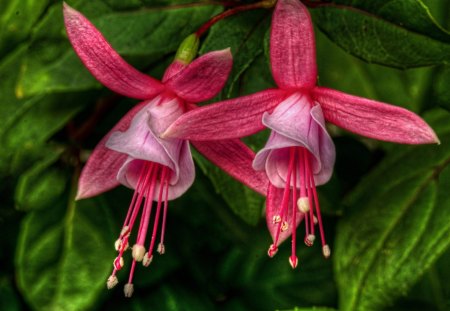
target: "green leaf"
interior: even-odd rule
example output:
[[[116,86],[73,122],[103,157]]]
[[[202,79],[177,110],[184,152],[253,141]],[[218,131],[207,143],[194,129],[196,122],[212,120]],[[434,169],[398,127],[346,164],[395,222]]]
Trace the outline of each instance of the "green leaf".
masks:
[[[264,197],[238,182],[207,160],[196,151],[192,149],[194,158],[197,164],[205,175],[210,179],[217,193],[220,194],[225,201],[233,211],[237,215],[250,225],[256,225],[261,217],[264,200]]]
[[[48,0],[33,1],[11,0],[0,2],[0,55],[2,55],[9,51],[22,41],[26,39],[35,24],[43,13],[50,1]]]
[[[382,0],[374,2],[362,0],[334,0],[330,6],[325,6],[314,10],[315,20],[322,31],[333,41],[346,51],[368,62],[373,62],[392,67],[407,68],[440,64],[448,64],[450,60],[450,33],[439,26],[436,22],[425,5],[419,0]]]
[[[450,66],[446,66],[442,68],[441,68],[435,79],[434,90],[434,94],[436,97],[439,105],[446,109],[446,110],[450,111]]]
[[[47,155],[43,160],[36,163],[24,173],[20,175],[15,194],[16,209],[21,210],[26,210],[39,209],[51,206],[56,200],[60,198],[66,188],[67,182],[67,176],[61,168],[55,165],[61,155],[62,150],[57,150]]]
[[[265,10],[257,10],[243,13],[223,20],[213,26],[203,44],[200,52],[205,53],[209,51],[227,48],[230,47],[233,55],[233,68],[226,86],[222,92],[222,99],[233,97],[239,92],[240,84],[238,83],[241,76],[255,60],[259,56],[263,54],[264,47],[263,45],[264,35],[270,24],[270,14]]]
[[[103,201],[99,199],[91,199],[77,202],[70,200],[66,206],[62,203],[48,207],[45,211],[37,210],[31,212],[23,219],[16,255],[16,269],[18,285],[22,294],[34,309],[41,310],[84,310],[91,309],[98,299],[100,294],[106,290],[105,282],[112,268],[111,261],[105,258],[114,258],[113,235],[109,212]]]
[[[301,308],[295,307],[294,309],[286,310],[282,310],[285,311],[336,311],[336,309],[324,307],[319,307],[305,308]]]
[[[91,104],[92,100],[87,98],[92,94],[80,94],[39,96],[26,99],[18,99],[14,91],[15,82],[18,76],[17,69],[26,51],[25,45],[20,47],[3,59],[0,65],[0,90],[2,95],[0,99],[0,121],[2,125],[0,128],[0,143],[4,148],[21,149],[25,147],[30,148],[46,141],[60,129],[87,104]]]
[[[21,310],[18,296],[13,289],[12,283],[7,279],[5,278],[0,278],[0,310],[14,311],[18,311]]]
[[[191,7],[179,8],[175,6],[169,6],[150,9],[139,9],[123,11],[106,12],[103,7],[91,20],[104,35],[118,53],[124,56],[140,67],[144,67],[156,62],[165,55],[174,52],[183,39],[198,28],[205,21],[220,10],[219,6],[201,5]],[[63,27],[61,4],[57,4],[50,9],[48,14],[37,27],[34,40],[21,67],[21,76],[17,86],[17,93],[21,96],[29,96],[48,93],[85,90],[99,87],[100,85],[91,75],[76,56],[65,34]],[[83,12],[92,12],[92,7],[99,7],[99,0],[76,6]],[[49,34],[47,30],[48,26],[57,30]]]
[[[434,102],[430,104],[430,98],[428,92],[430,85],[430,78],[433,74],[434,68],[417,68],[406,70],[402,70],[384,67],[376,64],[368,64],[342,51],[320,32],[316,32],[316,40],[318,59],[319,81],[320,85],[336,89],[350,94],[373,99],[404,107],[410,110],[417,112],[421,111],[425,105],[430,106],[436,105]]]
[[[390,304],[393,300],[402,295],[415,283],[450,245],[450,241],[447,237],[450,233],[450,199],[447,192],[450,187],[450,127],[448,122],[450,115],[440,109],[430,114],[428,119],[440,137],[442,145],[399,147],[392,149],[390,155],[368,176],[360,184],[348,198],[347,204],[351,207],[338,225],[335,256],[335,268],[340,290],[340,310],[378,310]]]

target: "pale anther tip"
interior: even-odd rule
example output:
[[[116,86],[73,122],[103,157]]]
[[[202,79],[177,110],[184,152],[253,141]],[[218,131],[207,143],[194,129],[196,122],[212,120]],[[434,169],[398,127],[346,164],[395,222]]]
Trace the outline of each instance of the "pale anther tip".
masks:
[[[141,245],[135,244],[132,249],[132,256],[135,260],[139,262],[142,261],[146,252],[145,247]]]
[[[144,267],[148,267],[151,263],[153,259],[153,255],[149,255],[149,254],[150,253],[146,252],[143,258],[142,263]]]
[[[325,258],[329,258],[331,254],[331,251],[329,245],[325,244],[326,245],[323,245],[322,249],[323,255]]]
[[[118,284],[118,280],[116,276],[114,275],[112,275],[108,277],[107,282],[107,287],[108,289],[112,289],[114,287]]]
[[[125,297],[129,298],[132,297],[134,291],[134,287],[132,283],[127,283],[124,287],[124,291]]]
[[[296,256],[290,256],[289,258],[289,262],[293,270],[294,269],[298,266],[298,257]]]
[[[309,199],[306,197],[301,197],[297,200],[297,204],[298,210],[302,213],[308,213],[310,210],[310,206]]]
[[[161,255],[163,255],[165,252],[165,245],[163,243],[159,243],[157,248],[157,252]]]
[[[278,251],[278,248],[273,244],[271,244],[268,251],[268,256],[272,258]]]

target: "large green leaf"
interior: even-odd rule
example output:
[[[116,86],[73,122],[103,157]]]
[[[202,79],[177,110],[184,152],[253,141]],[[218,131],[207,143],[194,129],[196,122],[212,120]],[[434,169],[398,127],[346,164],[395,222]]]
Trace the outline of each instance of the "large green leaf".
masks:
[[[0,1],[0,56],[14,48],[17,44],[26,39],[35,24],[45,10],[50,1],[48,0],[32,1],[14,0]]]
[[[151,9],[138,9],[122,11],[107,11],[99,0],[75,5],[83,12],[92,12],[94,8],[101,6],[95,15],[91,13],[93,22],[120,54],[128,58],[141,67],[157,61],[163,56],[176,50],[181,41],[188,35],[196,30],[199,26],[220,9],[220,7],[207,5],[180,8],[173,6],[168,6]],[[18,96],[28,96],[45,93],[75,91],[97,88],[101,86],[82,65],[70,45],[63,28],[62,11],[61,4],[56,4],[38,26],[34,40],[21,67],[21,77],[16,88]],[[53,29],[49,34],[48,28]]]
[[[217,193],[221,195],[225,201],[236,214],[249,224],[254,225],[259,221],[261,217],[264,199],[260,194],[256,193],[240,183],[236,181],[211,163],[194,150],[193,154],[197,164],[202,171],[211,181]]]
[[[321,30],[325,32],[331,40],[350,53],[367,61],[400,68],[406,68],[440,64],[448,64],[450,60],[450,36],[449,32],[440,27],[431,15],[427,7],[419,0],[381,0],[373,2],[362,0],[333,0],[331,5],[322,7],[314,10],[315,20]]]
[[[101,292],[106,291],[105,282],[112,268],[111,261],[105,261],[109,256],[113,259],[113,235],[109,212],[103,201],[99,199],[93,199],[77,202],[69,201],[66,207],[63,201],[48,208],[44,211],[38,210],[30,212],[22,222],[16,257],[16,269],[19,287],[24,297],[34,309],[43,310],[84,310],[91,309],[98,299]]]
[[[441,69],[435,78],[434,89],[434,94],[437,98],[437,100],[438,104],[449,111],[450,111],[450,66],[446,66],[442,68]]]
[[[391,150],[391,154],[365,179],[349,197],[347,202],[351,207],[339,223],[336,242],[335,261],[336,275],[340,290],[340,309],[344,311],[353,310],[378,310],[390,304],[396,298],[404,294],[425,272],[450,244],[448,237],[450,233],[450,199],[447,192],[450,187],[450,128],[448,122],[450,115],[441,110],[433,112],[429,117],[430,123],[435,129],[442,141],[442,145],[401,147]]]
[[[239,84],[239,80],[241,76],[249,67],[253,63],[257,57],[263,53],[263,43],[264,35],[269,26],[270,20],[270,13],[266,10],[260,10],[243,13],[223,20],[212,27],[201,48],[201,53],[230,47],[233,55],[233,69],[228,82],[222,93],[221,99],[225,99],[240,93]]]

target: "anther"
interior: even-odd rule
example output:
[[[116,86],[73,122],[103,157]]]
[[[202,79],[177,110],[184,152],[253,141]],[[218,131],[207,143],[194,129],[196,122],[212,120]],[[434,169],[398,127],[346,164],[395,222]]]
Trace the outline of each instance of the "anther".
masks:
[[[107,289],[112,289],[114,287],[118,284],[118,280],[116,276],[114,275],[112,275],[108,277],[106,285],[107,284]]]
[[[120,238],[115,241],[115,248],[117,252],[118,250],[118,253],[121,249],[123,241],[124,240]],[[124,251],[125,251],[129,248],[129,244],[127,240],[125,247],[124,246]]]
[[[297,204],[298,210],[302,213],[306,213],[310,211],[310,205],[308,197],[301,197],[297,200]]]
[[[289,225],[288,224],[286,221],[283,221],[281,227],[281,231],[283,232],[287,230],[288,230]]]
[[[121,231],[120,236],[122,238],[129,234],[130,232],[130,231],[128,226],[124,226]]]
[[[124,262],[123,257],[116,257],[113,263],[113,265],[116,270],[120,270],[124,265]]]
[[[141,245],[135,244],[132,249],[132,256],[135,260],[139,262],[142,261],[146,250],[145,251],[145,247]]]
[[[157,252],[161,255],[163,255],[165,252],[165,247],[163,243],[159,243],[157,248]]]
[[[271,257],[276,256],[274,255],[278,252],[278,248],[273,244],[271,244],[268,251],[268,256]]]
[[[315,235],[311,234],[310,234],[306,236],[304,241],[305,243],[308,247],[312,246],[315,240]]]
[[[277,224],[277,223],[281,222],[281,216],[279,215],[274,215],[272,221],[273,224]]]
[[[326,244],[324,245],[323,245],[322,249],[323,255],[325,258],[329,258],[331,254],[331,252],[330,247]]]
[[[134,291],[134,287],[132,283],[127,283],[124,287],[124,291],[125,297],[130,298],[132,295]]]
[[[297,256],[290,256],[289,258],[289,262],[292,268],[294,269],[296,268],[298,264],[298,260]]]
[[[313,219],[313,223],[316,225],[318,222],[318,220],[316,216],[314,214]]]
[[[148,267],[152,261],[153,257],[152,255],[149,256],[148,252],[146,252],[143,257],[143,258],[142,262],[143,266]]]

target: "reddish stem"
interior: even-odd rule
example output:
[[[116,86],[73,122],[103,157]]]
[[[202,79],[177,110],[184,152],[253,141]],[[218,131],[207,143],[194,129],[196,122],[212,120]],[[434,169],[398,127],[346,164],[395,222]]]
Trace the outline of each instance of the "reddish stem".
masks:
[[[240,12],[256,9],[263,8],[269,8],[273,7],[276,2],[277,1],[269,0],[263,0],[263,1],[247,5],[238,6],[231,9],[225,11],[215,16],[208,21],[199,28],[196,33],[198,37],[202,36],[204,33],[216,23],[221,20],[232,15],[236,14]]]

